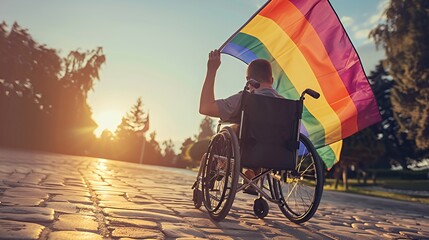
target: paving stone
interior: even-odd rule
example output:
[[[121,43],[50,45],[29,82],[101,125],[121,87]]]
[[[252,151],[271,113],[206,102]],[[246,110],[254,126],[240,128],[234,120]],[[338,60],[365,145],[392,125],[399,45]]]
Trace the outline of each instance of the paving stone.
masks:
[[[357,236],[355,232],[350,232],[346,231],[336,230],[336,228],[334,228],[330,230],[322,230],[321,233],[325,234],[325,235],[335,239],[348,240],[352,240],[357,239]]]
[[[388,232],[395,232],[397,233],[401,231],[410,231],[410,228],[403,227],[397,226],[391,224],[383,223],[376,223],[375,226],[382,229],[387,231]]]
[[[374,235],[378,235],[380,236],[384,234],[385,233],[389,233],[386,230],[378,228],[374,229],[366,229],[365,231]]]
[[[76,213],[80,212],[80,209],[84,209],[88,211],[93,211],[95,206],[83,204],[77,204],[66,202],[49,202],[45,205],[50,208],[55,209],[56,212],[63,213]]]
[[[252,231],[256,229],[251,226],[247,225],[246,223],[242,221],[238,221],[227,219],[217,223],[221,229],[232,229],[237,230]]]
[[[13,221],[9,220],[0,220],[0,239],[39,239],[40,236],[45,227],[41,225],[33,223]]]
[[[408,239],[410,238],[406,237],[405,236],[398,233],[384,233],[381,235],[383,238],[390,239]]]
[[[186,217],[203,218],[207,218],[208,216],[208,215],[207,211],[203,211],[198,209],[192,208],[185,208],[187,209],[180,208],[176,208],[172,207],[176,213],[177,212],[179,216]]]
[[[1,169],[0,167],[0,173],[5,174],[5,176],[9,176],[11,174],[15,172],[15,167],[7,166],[3,165]],[[0,158],[0,161],[4,160]]]
[[[0,205],[7,206],[39,206],[44,200],[45,199],[33,198],[26,198],[8,197],[7,196],[5,197],[0,198]]]
[[[65,181],[64,177],[51,175],[47,175],[49,176],[42,182],[42,185],[47,186],[65,186],[64,181]]]
[[[144,200],[150,200],[151,198],[146,195],[142,195],[141,193],[126,193],[126,197],[132,199],[130,198],[134,198]]]
[[[194,228],[190,225],[185,223],[161,223],[161,228],[162,232],[166,235],[166,237],[176,238],[187,237],[201,237],[201,238],[205,236],[202,232]]]
[[[208,238],[214,240],[234,240],[234,238],[230,237],[231,236],[218,235],[214,234],[210,234],[209,236],[208,234]],[[235,237],[235,239],[240,239],[240,238]]]
[[[25,178],[26,176],[26,174],[14,172],[14,173],[7,177],[8,178],[3,180],[3,181],[8,184],[16,183]]]
[[[90,175],[85,175],[84,178],[88,184],[91,188],[103,187],[111,187],[111,185],[103,180],[102,176],[100,176],[104,174],[102,173],[98,173],[94,172]]]
[[[58,202],[64,202],[77,203],[92,204],[92,200],[88,197],[78,196],[73,196],[61,195],[57,195],[52,198],[51,201]]]
[[[353,218],[358,221],[365,222],[371,222],[375,221],[375,219],[366,215],[354,215]],[[364,214],[366,213],[361,213]]]
[[[103,194],[101,195],[97,195],[97,199],[99,199],[101,201],[127,201],[127,198],[126,200],[125,196],[112,195],[108,194]]]
[[[98,227],[98,223],[96,221],[95,217],[82,215],[78,214],[64,214],[58,217],[60,218],[55,222],[54,223],[53,228],[57,230],[73,230],[82,231],[97,232]]]
[[[68,179],[66,178],[64,182],[65,182],[66,186],[72,186],[83,187],[87,187],[87,186],[83,180],[78,180],[81,178],[77,179]]]
[[[380,235],[375,235],[368,233],[357,233],[356,232],[354,240],[355,239],[359,239],[372,240],[380,240]]]
[[[398,221],[397,224],[404,225],[414,226],[418,223],[416,219],[410,219],[402,218],[399,223]]]
[[[76,213],[79,211],[76,206],[70,203],[66,202],[49,202],[45,205],[48,207],[55,209],[56,212],[65,213]]]
[[[207,217],[200,218],[188,217],[184,217],[184,220],[192,225],[197,228],[217,228],[221,227],[216,223],[218,222],[212,221],[209,217],[205,216]]]
[[[151,203],[147,204],[138,204],[133,202],[121,201],[100,201],[99,204],[100,207],[104,207],[122,209],[137,210],[154,209],[152,210],[160,209],[171,214],[173,212],[170,210],[165,208],[163,205],[159,204],[155,204]]]
[[[70,185],[62,186],[46,186],[42,185],[38,188],[42,189],[47,192],[51,191],[55,194],[63,195],[67,195],[67,193],[71,193],[82,192],[89,193],[88,190],[89,189],[85,186],[74,186]],[[79,194],[78,196],[80,196]]]
[[[140,192],[134,188],[132,188],[128,186],[123,187],[119,186],[109,185],[111,186],[95,186],[91,188],[98,193],[105,194],[118,194],[120,195],[128,193],[134,193],[138,194]]]
[[[150,221],[141,219],[123,218],[107,217],[106,218],[110,226],[133,226],[145,228],[156,228],[158,227],[158,223],[154,221]]]
[[[263,233],[268,237],[271,239],[277,237],[277,239],[281,239],[280,236],[284,237],[282,238],[284,239],[285,237],[289,237],[289,239],[293,239],[293,235],[292,235],[288,232],[288,228],[284,227],[285,226],[279,227],[277,227],[265,225],[260,225],[256,226],[252,226],[255,227],[255,231]]]
[[[24,178],[19,181],[19,182],[24,183],[28,183],[38,185],[46,176],[45,174],[35,173],[30,173]]]
[[[46,199],[50,196],[47,193],[37,188],[19,187],[14,187],[16,188],[11,188],[6,190],[3,194],[5,196],[23,198],[35,198]]]
[[[406,231],[400,231],[399,233],[404,236],[408,237],[412,239],[429,239],[429,236],[428,235],[424,235],[416,232]]]
[[[208,238],[206,237],[202,238],[196,237],[178,237],[180,238],[176,238],[176,240],[205,240]],[[212,237],[211,239],[213,239]]]
[[[233,229],[212,229],[208,228],[210,229],[199,229],[202,231],[207,235],[218,235],[233,236],[234,239],[238,238],[251,239],[249,238],[256,239],[265,239],[265,236],[261,233],[260,233],[253,231],[231,230]]]
[[[50,208],[34,207],[0,207],[0,219],[7,219],[12,220],[32,222],[32,221],[37,222],[50,222],[54,220],[54,210]]]
[[[88,191],[87,189],[75,189],[71,190],[67,189],[46,189],[45,191],[49,193],[50,194],[57,195],[74,196],[91,197],[91,195]]]
[[[51,232],[48,237],[48,240],[61,240],[70,239],[89,240],[101,240],[104,238],[100,235],[95,233],[88,232],[70,231],[54,231],[56,232]]]
[[[126,238],[156,239],[164,239],[164,235],[161,231],[153,229],[146,229],[134,227],[115,227],[112,232],[112,237],[119,238],[128,237]]]
[[[103,211],[106,215],[108,215],[112,217],[138,218],[151,219],[162,221],[171,221],[176,222],[181,221],[181,218],[177,217],[178,216],[164,214],[160,213],[146,211],[140,210],[142,211],[136,210],[112,209],[113,208],[104,208]]]
[[[425,229],[423,230],[418,230],[417,233],[421,234],[428,237],[429,240],[429,229]]]

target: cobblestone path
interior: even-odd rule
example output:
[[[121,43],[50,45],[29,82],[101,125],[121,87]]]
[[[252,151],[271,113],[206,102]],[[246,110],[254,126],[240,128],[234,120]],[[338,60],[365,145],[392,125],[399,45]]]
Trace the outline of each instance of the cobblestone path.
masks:
[[[425,205],[325,191],[318,212],[310,221],[301,225],[293,224],[285,218],[275,205],[270,204],[270,213],[264,220],[256,219],[252,211],[253,197],[242,193],[238,193],[231,212],[224,221],[217,223],[210,220],[204,208],[198,210],[193,207],[191,186],[196,174],[190,171],[152,166],[147,166],[108,160],[83,157],[9,150],[0,149],[0,239],[179,239],[199,238],[204,239],[429,239],[429,206]]]

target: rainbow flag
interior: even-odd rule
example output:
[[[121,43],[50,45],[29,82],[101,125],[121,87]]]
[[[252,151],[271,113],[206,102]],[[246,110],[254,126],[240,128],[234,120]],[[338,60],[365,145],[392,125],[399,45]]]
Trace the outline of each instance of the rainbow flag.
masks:
[[[268,2],[241,28],[222,45],[221,52],[235,57],[248,64],[255,59],[261,58],[269,60],[272,64],[274,79],[273,87],[283,96],[290,99],[298,99],[302,91],[309,87],[322,95],[316,100],[310,97],[306,97],[301,132],[309,136],[328,168],[338,161],[343,139],[381,120],[377,104],[363,69],[359,58],[339,19],[328,0],[273,0]]]

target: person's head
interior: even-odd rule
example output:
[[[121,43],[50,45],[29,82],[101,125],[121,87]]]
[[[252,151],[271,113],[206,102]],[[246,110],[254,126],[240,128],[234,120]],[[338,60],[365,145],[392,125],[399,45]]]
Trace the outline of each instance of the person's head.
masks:
[[[273,81],[272,70],[270,62],[264,59],[256,59],[249,64],[247,69],[247,73],[246,80],[253,79],[261,83],[268,83],[272,84]]]

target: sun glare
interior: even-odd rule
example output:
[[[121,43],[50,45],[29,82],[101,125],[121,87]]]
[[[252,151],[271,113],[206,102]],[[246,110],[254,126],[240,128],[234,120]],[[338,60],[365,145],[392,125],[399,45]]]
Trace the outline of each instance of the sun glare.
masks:
[[[95,114],[94,117],[95,122],[98,124],[98,128],[97,128],[94,133],[98,138],[105,129],[106,129],[112,132],[114,132],[119,124],[120,124],[123,113],[116,111],[105,111],[98,114]]]

